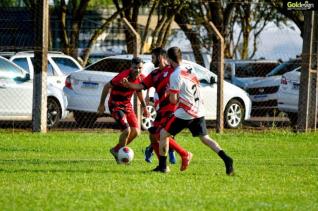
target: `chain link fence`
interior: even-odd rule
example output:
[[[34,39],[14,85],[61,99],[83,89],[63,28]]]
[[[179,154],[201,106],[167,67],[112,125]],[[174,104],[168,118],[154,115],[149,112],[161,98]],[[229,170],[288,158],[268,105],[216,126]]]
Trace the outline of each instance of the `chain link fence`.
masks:
[[[119,72],[129,68],[132,56],[121,55],[127,52],[127,41],[125,37],[125,27],[119,16],[111,22],[104,32],[99,35],[92,48],[88,62],[83,65],[81,57],[89,44],[92,34],[105,23],[105,17],[111,16],[116,10],[105,9],[101,12],[89,11],[84,17],[79,33],[79,38],[75,52],[66,49],[61,38],[61,33],[71,34],[72,28],[72,19],[68,17],[65,23],[66,31],[62,30],[58,12],[51,9],[50,12],[48,65],[47,74],[48,85],[47,89],[48,127],[52,129],[72,130],[82,128],[117,128],[116,124],[110,115],[98,115],[96,112],[103,86]],[[290,128],[297,127],[297,120],[300,115],[306,115],[298,112],[298,100],[299,96],[301,67],[304,63],[299,56],[291,59],[224,59],[224,66],[224,121],[226,126],[230,128],[273,127],[285,127]],[[33,22],[35,11],[25,8],[15,8],[1,6],[0,12],[0,128],[31,128],[32,108],[32,83],[34,67],[34,26]],[[198,72],[199,78],[206,88],[203,92],[206,106],[207,119],[216,120],[216,85],[211,78],[217,79],[216,72],[210,64],[213,51],[210,47],[200,51],[204,68],[195,63],[197,58],[192,51],[193,47],[184,48],[188,36],[175,24],[171,29],[171,36],[166,44],[166,48],[176,45],[182,48],[184,59],[192,61],[189,65]],[[156,99],[155,94],[152,90],[148,108],[151,113],[150,118],[143,118],[142,127],[145,129],[149,127],[155,116],[155,109]],[[145,62],[144,67],[145,74],[149,74],[153,67],[150,55],[142,55]],[[145,23],[139,23],[139,33],[144,34]],[[202,46],[209,46],[211,41],[207,40]],[[215,121],[210,121],[213,128]],[[249,99],[243,98],[244,93]],[[207,37],[214,35],[208,33]],[[316,65],[311,69],[317,69]],[[150,44],[144,46],[149,48]],[[149,29],[151,34],[153,29]]]

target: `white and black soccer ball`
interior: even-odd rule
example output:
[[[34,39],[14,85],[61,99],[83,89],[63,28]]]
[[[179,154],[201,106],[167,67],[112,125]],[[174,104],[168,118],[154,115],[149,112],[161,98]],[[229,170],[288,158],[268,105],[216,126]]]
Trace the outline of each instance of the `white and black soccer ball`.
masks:
[[[125,146],[121,148],[120,148],[118,152],[118,162],[122,164],[127,164],[131,163],[132,159],[133,161],[134,155],[134,151],[130,148],[126,146]]]

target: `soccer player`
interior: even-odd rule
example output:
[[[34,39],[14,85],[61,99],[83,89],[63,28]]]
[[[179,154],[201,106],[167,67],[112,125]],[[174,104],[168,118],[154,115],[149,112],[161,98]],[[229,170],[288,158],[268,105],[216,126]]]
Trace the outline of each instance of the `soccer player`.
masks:
[[[123,86],[122,81],[125,77],[129,82],[134,84],[138,84],[142,81],[144,77],[141,73],[143,67],[143,63],[142,58],[136,57],[131,60],[131,68],[121,72],[105,85],[102,92],[98,109],[98,113],[104,113],[105,109],[104,103],[107,96],[111,89],[110,96],[108,102],[109,109],[112,116],[119,125],[122,132],[119,138],[118,144],[114,147],[110,149],[110,151],[118,163],[117,155],[120,148],[127,145],[133,141],[140,133],[136,115],[134,111],[133,107],[131,103],[131,98],[135,91],[134,89],[130,89]],[[146,109],[146,105],[141,91],[137,91],[137,96],[141,103],[141,104],[144,109],[144,115],[150,115]]]
[[[182,55],[181,50],[177,47],[171,47],[167,53],[170,63],[174,70],[170,77],[169,92],[169,99],[172,104],[177,105],[177,108],[173,116],[167,123],[164,129],[163,128],[160,132],[159,152],[160,150],[159,166],[153,170],[166,173],[167,171],[167,166],[166,162],[169,145],[169,137],[174,136],[180,132],[185,128],[189,129],[194,137],[198,136],[202,142],[202,143],[206,145],[219,155],[224,161],[226,169],[226,174],[230,175],[234,175],[233,161],[212,138],[208,136],[205,119],[203,112],[204,110],[200,93],[200,83],[195,74],[191,73],[191,70],[187,69],[181,65],[182,59]]]
[[[153,127],[149,128],[150,135],[151,145],[159,158],[159,135],[160,131],[164,126],[168,120],[172,115],[176,108],[176,105],[170,103],[169,98],[167,94],[167,89],[169,81],[170,76],[173,71],[173,69],[168,63],[165,50],[161,48],[155,48],[152,52],[152,61],[157,68],[150,73],[140,84],[134,84],[125,80],[122,81],[127,87],[132,88],[139,90],[144,89],[149,89],[150,87],[154,87],[159,98],[159,108],[157,111],[157,115],[155,119]],[[181,157],[182,162],[180,169],[182,171],[186,170],[189,164],[192,157],[192,153],[185,150],[179,145],[175,141],[171,136],[168,140],[170,148],[176,151]],[[166,167],[165,171],[169,171]]]

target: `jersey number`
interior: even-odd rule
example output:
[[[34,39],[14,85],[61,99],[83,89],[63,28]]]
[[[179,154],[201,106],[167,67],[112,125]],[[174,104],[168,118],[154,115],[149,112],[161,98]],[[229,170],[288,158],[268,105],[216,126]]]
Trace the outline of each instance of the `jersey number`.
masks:
[[[198,89],[197,91],[198,88],[196,84],[193,84],[192,88],[195,101],[195,102],[199,101],[199,100]]]

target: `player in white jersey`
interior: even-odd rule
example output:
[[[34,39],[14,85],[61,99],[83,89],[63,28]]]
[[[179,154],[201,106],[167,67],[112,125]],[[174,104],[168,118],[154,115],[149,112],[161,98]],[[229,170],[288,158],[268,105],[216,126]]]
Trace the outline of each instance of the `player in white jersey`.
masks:
[[[159,148],[160,152],[159,165],[153,170],[166,173],[168,168],[166,162],[169,146],[168,139],[171,135],[174,136],[180,132],[185,128],[189,129],[194,137],[199,137],[201,141],[219,155],[224,161],[226,169],[226,174],[234,176],[233,159],[225,153],[215,140],[214,140],[208,135],[203,110],[202,100],[200,97],[200,88],[199,90],[200,83],[195,74],[191,73],[191,71],[181,65],[182,57],[181,50],[177,47],[171,47],[167,53],[171,66],[175,69],[170,78],[169,96],[170,102],[177,105],[177,109],[174,114],[174,116],[168,122],[165,128],[161,130]],[[190,162],[193,154],[190,154],[189,161]]]

